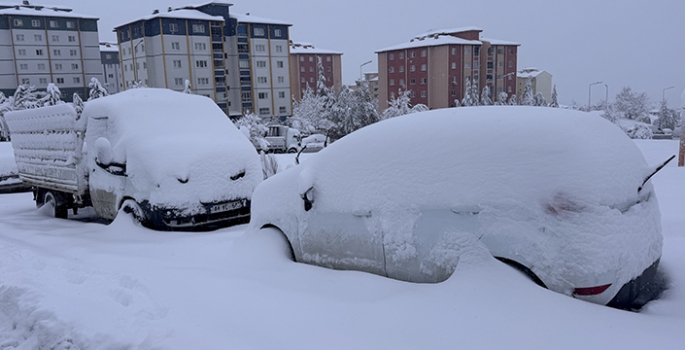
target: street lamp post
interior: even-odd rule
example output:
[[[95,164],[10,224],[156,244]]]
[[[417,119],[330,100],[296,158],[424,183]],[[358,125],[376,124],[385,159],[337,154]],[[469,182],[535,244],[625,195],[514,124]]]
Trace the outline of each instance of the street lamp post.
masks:
[[[600,82],[596,82],[589,85],[589,92],[588,107],[588,111],[592,110],[591,109],[591,90],[592,86],[596,85],[601,84],[604,82],[602,81],[598,81]]]
[[[605,82],[604,86],[605,85],[606,92],[605,101],[605,110],[609,109],[608,108],[608,86]]]
[[[364,62],[364,63],[360,65],[360,80],[362,80],[363,79],[362,68],[364,66],[373,62],[374,61],[370,60],[366,62]]]
[[[675,88],[675,86],[669,86],[671,87],[664,88],[662,91],[662,102],[665,102],[665,91],[671,89]]]

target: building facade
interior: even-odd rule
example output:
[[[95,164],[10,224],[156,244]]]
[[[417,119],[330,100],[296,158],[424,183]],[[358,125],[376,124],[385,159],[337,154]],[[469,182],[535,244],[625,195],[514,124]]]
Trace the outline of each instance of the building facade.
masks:
[[[530,78],[531,80],[533,95],[535,96],[540,92],[547,102],[551,102],[552,90],[552,75],[546,71],[535,68],[526,68],[519,71],[517,75],[517,95],[520,99],[524,92],[527,79]]]
[[[232,15],[228,12],[231,4],[220,2],[212,2],[204,4],[173,9],[169,8],[166,12],[155,11],[150,15],[115,28],[118,38],[124,89],[132,88],[138,82],[151,87],[167,88],[180,91],[184,89],[186,79],[190,82],[194,93],[204,95],[214,100],[227,115],[235,117],[251,112],[265,116],[285,117],[292,114],[288,73],[288,32],[290,24],[249,16]]]
[[[379,68],[379,107],[381,111],[388,107],[388,101],[396,96],[399,90],[410,90],[411,104],[424,104],[432,109],[453,107],[464,95],[465,80],[474,81],[480,91],[488,85],[493,101],[502,91],[510,95],[516,93],[516,72],[518,43],[483,38],[479,35],[483,30],[474,26],[447,30],[432,31],[418,36],[405,43],[377,51]]]
[[[61,90],[63,100],[71,101],[74,92],[83,97],[87,97],[88,84],[91,78],[102,80],[97,22],[98,18],[74,13],[68,8],[51,7],[33,4],[27,0],[15,5],[0,4],[0,90],[6,95],[13,95],[17,87],[22,84],[35,86],[39,90],[45,90],[49,83],[53,83]]]
[[[290,48],[290,81],[293,98],[298,101],[302,98],[304,92],[308,86],[315,91],[317,87],[318,75],[322,73],[326,80],[325,84],[327,88],[339,89],[342,85],[342,52],[333,51],[314,47],[311,43],[291,43]],[[320,72],[318,65],[319,58],[321,60],[322,68],[322,72]]]
[[[119,59],[119,50],[116,44],[105,42],[100,42],[100,50],[103,78],[101,83],[107,90],[111,94],[119,92],[123,90],[123,80],[121,72],[121,67]]]

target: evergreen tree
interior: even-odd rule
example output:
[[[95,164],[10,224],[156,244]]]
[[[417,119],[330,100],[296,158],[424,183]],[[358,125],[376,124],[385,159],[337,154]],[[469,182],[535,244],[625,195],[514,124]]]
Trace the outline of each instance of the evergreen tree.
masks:
[[[535,95],[534,100],[534,106],[540,106],[545,107],[547,106],[547,102],[541,92],[539,92]]]
[[[617,112],[621,114],[623,118],[645,122],[649,123],[648,99],[646,93],[635,94],[630,87],[624,87],[617,95],[615,101],[615,107]]]
[[[183,93],[188,94],[193,94],[192,87],[190,82],[187,78],[184,83],[184,88]]]
[[[84,104],[79,94],[75,93],[74,92],[72,103],[73,107],[77,114],[77,120],[81,118],[80,117],[84,108]]]
[[[461,102],[462,106],[472,106],[473,104],[473,100],[471,94],[472,89],[470,80],[467,78],[465,79],[464,88],[464,96]]]
[[[483,89],[481,95],[481,105],[486,106],[494,105],[493,104],[493,102],[490,97],[490,90],[488,86],[486,85]]]
[[[24,85],[19,85],[15,91],[13,98],[13,103],[12,110],[17,110],[37,108],[41,106],[39,100],[40,98],[38,92],[34,86]]]
[[[269,143],[265,138],[266,133],[268,132],[268,128],[262,119],[258,115],[251,113],[246,113],[243,117],[238,119],[235,123],[238,128],[251,142],[262,150],[268,150]]]
[[[507,100],[508,96],[506,92],[503,91],[498,94],[498,100],[493,104],[498,105],[507,105]]]
[[[88,100],[90,101],[91,100],[109,95],[107,91],[101,84],[97,78],[93,77],[90,81],[89,86],[90,90],[89,92],[89,96]]]
[[[667,104],[664,99],[661,103],[658,115],[659,116],[655,123],[656,126],[661,129],[665,129],[667,128],[673,130],[678,124],[678,116],[674,110],[668,108]]]
[[[0,141],[5,141],[9,140],[9,130],[6,124],[4,116],[5,113],[12,110],[14,104],[12,97],[7,98],[4,93],[0,92]]]
[[[328,119],[328,113],[325,108],[326,98],[325,96],[320,96],[313,91],[308,84],[300,101],[295,101],[294,104],[293,116],[295,120],[292,127],[299,129],[303,135],[307,135],[317,131],[327,130],[332,127],[332,123]]]
[[[384,112],[383,110],[382,119],[387,119],[403,115],[415,113],[429,110],[427,106],[423,104],[419,104],[414,106],[411,105],[410,90],[402,91],[401,88],[398,92],[398,97],[396,98],[393,97],[389,102],[389,106]]]
[[[474,78],[473,81],[471,85],[472,91],[471,90],[472,100],[472,106],[477,106],[481,105],[481,101],[479,99],[479,91],[478,84]]]
[[[509,99],[508,104],[509,105],[514,106],[518,105],[517,100],[517,96],[516,94],[512,94]]]
[[[556,85],[553,86],[552,96],[551,98],[552,100],[549,105],[549,107],[556,108],[560,107],[559,106],[557,99],[557,96]]]
[[[54,83],[49,83],[46,90],[46,94],[41,100],[41,104],[44,106],[51,106],[59,104],[64,103],[61,99],[61,93],[58,87]]]
[[[525,86],[523,94],[520,105],[527,106],[533,106],[535,103],[532,87],[532,78],[530,77],[529,76],[526,80]]]

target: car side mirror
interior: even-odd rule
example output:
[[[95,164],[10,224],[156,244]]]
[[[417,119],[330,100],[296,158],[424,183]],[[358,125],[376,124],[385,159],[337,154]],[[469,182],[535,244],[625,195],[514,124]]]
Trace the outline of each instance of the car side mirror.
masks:
[[[110,143],[107,139],[103,138],[98,138],[95,143],[96,159],[96,163],[101,167],[105,168],[109,166],[112,162],[113,158],[113,153],[112,148]]]
[[[304,207],[305,211],[307,211],[311,210],[313,203],[314,200],[313,195],[313,187],[311,187],[301,195],[302,200],[303,198],[304,203]]]

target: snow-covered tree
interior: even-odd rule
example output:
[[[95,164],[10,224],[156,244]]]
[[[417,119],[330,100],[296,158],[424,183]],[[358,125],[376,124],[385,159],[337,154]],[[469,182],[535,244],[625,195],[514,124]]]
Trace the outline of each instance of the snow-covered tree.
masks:
[[[4,95],[4,93],[0,92],[0,141],[5,141],[9,140],[9,130],[5,121],[4,114],[12,109],[13,105],[13,98],[10,96],[9,98]]]
[[[498,94],[498,98],[497,101],[494,102],[494,105],[498,105],[502,106],[503,105],[507,105],[507,101],[508,95],[506,92],[503,91]]]
[[[79,119],[84,108],[84,104],[79,94],[75,93],[73,94],[72,103],[73,107],[77,114],[77,119]]]
[[[615,101],[615,107],[617,112],[621,114],[623,118],[627,119],[636,120],[649,123],[650,121],[649,117],[648,100],[646,93],[642,93],[640,94],[634,93],[630,87],[624,87],[617,95]]]
[[[494,105],[493,104],[493,102],[491,98],[490,97],[490,90],[488,86],[486,85],[483,89],[481,95],[481,100],[480,98],[481,104],[481,105],[486,106]]]
[[[46,90],[46,94],[41,100],[41,104],[44,106],[51,106],[64,103],[61,99],[61,93],[59,88],[53,83],[49,83]]]
[[[661,129],[665,129],[667,128],[673,130],[678,124],[678,114],[673,110],[668,107],[665,100],[661,102],[661,104],[658,115],[659,116],[655,123],[656,126]]]
[[[532,78],[528,77],[526,80],[523,95],[521,99],[520,105],[527,106],[533,106],[535,103],[532,86]]]
[[[517,96],[516,94],[512,94],[509,99],[508,104],[509,105],[513,106],[518,105],[518,101]]]
[[[238,119],[235,123],[238,128],[253,144],[257,146],[263,150],[268,149],[269,142],[265,140],[265,136],[268,131],[268,128],[262,119],[258,115],[251,113],[246,113],[242,118]]]
[[[184,88],[183,93],[188,94],[193,94],[192,87],[192,86],[189,80],[187,78],[184,83]]]
[[[473,106],[477,106],[481,105],[481,101],[479,99],[479,90],[477,81],[474,78],[471,85],[472,92],[471,90],[472,100],[473,98],[472,103]]]
[[[136,81],[132,84],[131,88],[133,89],[142,88],[146,88],[147,86],[144,82],[140,81]]]
[[[358,119],[357,129],[377,122],[380,118],[378,112],[378,100],[373,96],[367,80],[361,80],[357,82],[357,88],[354,92],[355,100],[355,114]]]
[[[601,115],[604,118],[608,120],[613,123],[617,123],[618,119],[620,119],[619,113],[616,110],[613,104],[609,104],[606,109],[605,109]]]
[[[472,90],[471,83],[469,79],[470,78],[465,78],[464,89],[464,96],[461,102],[462,107],[463,106],[473,106],[473,98],[471,95]]]
[[[623,129],[626,134],[632,139],[650,139],[653,137],[653,133],[651,129],[645,124],[640,122],[633,125],[627,128]]]
[[[389,106],[384,112],[383,110],[382,119],[387,119],[399,116],[418,112],[427,111],[428,107],[423,104],[419,104],[412,106],[410,102],[411,100],[410,96],[411,90],[404,90],[406,91],[399,90],[397,98],[392,98],[389,102]]]
[[[41,96],[34,86],[24,85],[19,85],[15,91],[13,98],[13,110],[18,110],[27,109],[38,108],[42,106],[40,100]]]
[[[88,101],[109,95],[108,91],[103,87],[97,78],[93,77],[90,81],[89,86],[90,90],[89,91],[89,96]]]
[[[557,97],[556,84],[555,86],[554,84],[551,98],[552,100],[549,105],[549,107],[556,108],[560,107],[559,106],[557,99]]]
[[[263,150],[260,153],[260,159],[262,166],[263,174],[263,178],[266,179],[274,175],[279,171],[279,167],[277,158],[272,154],[265,154]]]
[[[540,106],[545,107],[547,106],[547,102],[541,92],[539,92],[535,95],[534,100],[534,106]]]
[[[320,130],[327,130],[332,127],[332,122],[327,119],[327,113],[325,113],[325,106],[327,99],[326,97],[317,95],[308,84],[300,101],[294,101],[293,117],[294,117],[293,127],[299,129],[303,135],[307,135]]]

